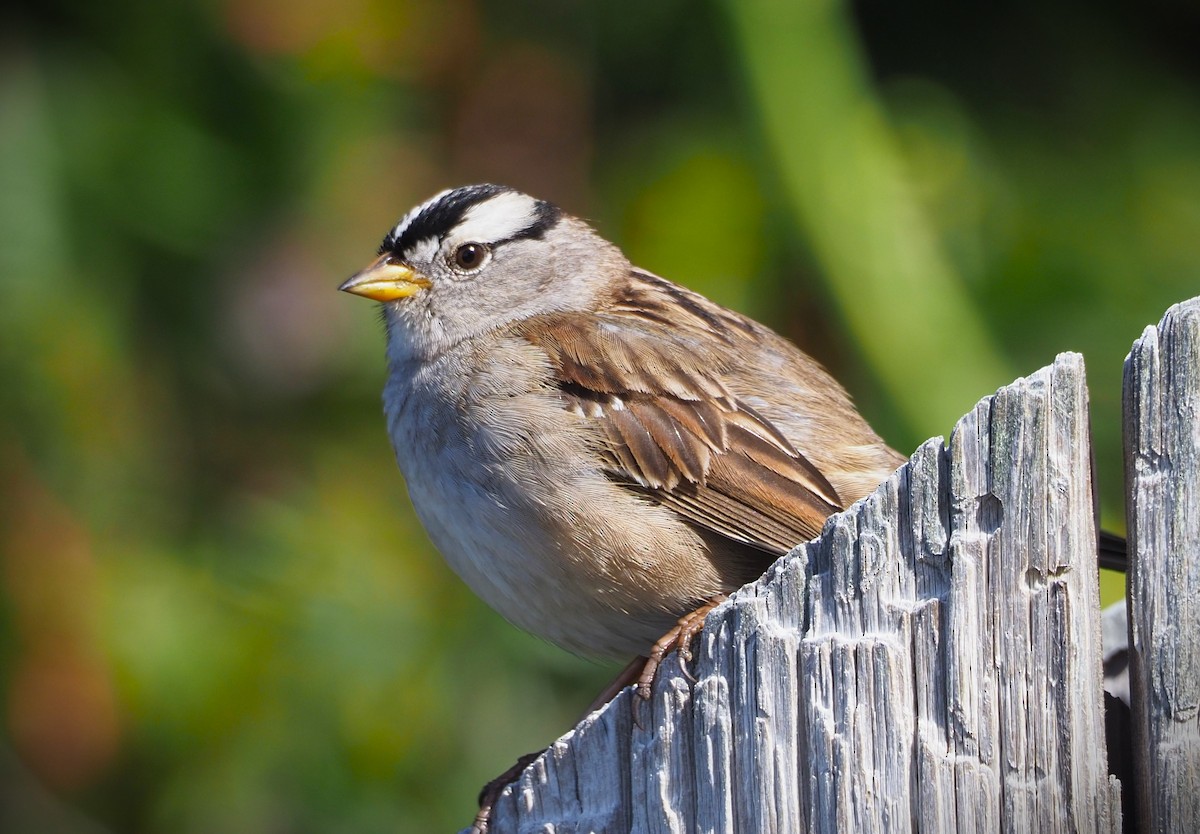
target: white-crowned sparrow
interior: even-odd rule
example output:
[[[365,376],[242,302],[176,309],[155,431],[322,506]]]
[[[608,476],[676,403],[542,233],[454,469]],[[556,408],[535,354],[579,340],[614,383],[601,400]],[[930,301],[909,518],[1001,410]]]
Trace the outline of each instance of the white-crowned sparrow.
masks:
[[[389,373],[383,397],[391,439],[415,509],[436,546],[470,587],[509,621],[574,652],[592,655],[645,654],[682,614],[757,577],[777,557],[818,534],[826,517],[866,494],[904,461],[858,415],[844,390],[817,363],[765,326],[630,264],[620,250],[556,206],[502,186],[475,185],[442,192],[408,213],[385,238],[377,259],[339,288],[383,303]]]
[[[549,204],[506,187],[480,184],[443,192],[413,210],[386,236],[377,259],[340,288],[384,303],[389,374],[383,397],[389,432],[415,508],[436,546],[474,591],[510,621],[569,650],[590,655],[648,654],[639,689],[646,696],[658,659],[676,640],[684,647],[710,602],[760,575],[773,559],[818,534],[826,517],[871,491],[905,459],[882,442],[855,410],[845,392],[817,363],[763,325],[636,267],[584,223]],[[534,755],[530,755],[484,788],[473,831],[486,832],[493,800]],[[1106,546],[1115,565],[1123,562],[1123,541],[1109,536]]]

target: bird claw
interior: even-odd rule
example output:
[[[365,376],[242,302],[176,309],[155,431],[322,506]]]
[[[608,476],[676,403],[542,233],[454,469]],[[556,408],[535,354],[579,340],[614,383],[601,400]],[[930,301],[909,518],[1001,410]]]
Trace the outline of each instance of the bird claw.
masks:
[[[693,657],[691,646],[693,639],[702,631],[706,616],[728,597],[724,593],[712,597],[693,611],[680,618],[675,625],[655,643],[650,652],[636,684],[639,699],[646,702],[651,696],[653,683],[663,660],[671,651],[676,651],[684,664],[692,662]],[[684,672],[693,680],[687,669],[684,665]]]

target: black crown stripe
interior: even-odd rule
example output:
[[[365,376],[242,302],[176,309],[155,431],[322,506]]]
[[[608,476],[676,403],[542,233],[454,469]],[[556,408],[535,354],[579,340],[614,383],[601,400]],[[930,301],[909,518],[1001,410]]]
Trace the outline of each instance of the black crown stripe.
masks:
[[[455,189],[426,207],[401,228],[398,237],[394,229],[386,236],[380,249],[380,254],[387,252],[400,256],[418,242],[429,238],[440,239],[460,223],[471,208],[500,194],[514,192],[513,188],[491,184],[481,184]],[[545,201],[537,201],[534,220],[529,226],[503,241],[491,241],[496,245],[519,239],[539,239],[558,222],[562,214],[559,208]]]

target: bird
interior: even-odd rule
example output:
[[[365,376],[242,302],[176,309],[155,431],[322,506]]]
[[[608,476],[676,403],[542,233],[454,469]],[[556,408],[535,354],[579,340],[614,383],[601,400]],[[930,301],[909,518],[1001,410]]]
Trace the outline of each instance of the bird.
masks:
[[[380,303],[386,335],[387,376],[383,396],[387,430],[413,506],[435,547],[472,590],[510,622],[573,653],[596,657],[636,656],[643,661],[637,691],[646,698],[657,665],[672,647],[685,653],[706,612],[736,588],[759,577],[776,559],[819,534],[827,518],[870,493],[907,459],[874,433],[843,387],[815,360],[765,325],[638,266],[584,221],[553,204],[503,185],[479,184],[445,190],[412,209],[386,234],[374,260],[338,288]],[[485,831],[490,800],[528,757],[485,789],[475,830]]]
[[[472,590],[511,623],[576,654],[605,657],[647,653],[681,616],[760,576],[775,559],[818,534],[826,518],[870,492],[905,460],[868,426],[843,389],[820,365],[770,328],[635,265],[587,224],[551,203],[499,185],[481,184],[444,191],[409,211],[385,237],[375,260],[339,288],[382,303],[388,370],[383,396],[388,432],[415,511],[437,549]]]

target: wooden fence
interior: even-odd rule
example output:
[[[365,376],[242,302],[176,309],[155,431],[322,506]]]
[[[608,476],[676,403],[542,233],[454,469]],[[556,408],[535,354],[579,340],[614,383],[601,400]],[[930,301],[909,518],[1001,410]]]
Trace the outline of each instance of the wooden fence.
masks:
[[[493,811],[492,833],[553,834],[572,832],[937,832],[1122,831],[1122,790],[1140,811],[1125,826],[1144,831],[1200,833],[1200,298],[1172,308],[1158,328],[1148,328],[1126,362],[1125,405],[1129,535],[1133,785],[1108,775],[1087,396],[1082,359],[1073,353],[985,399],[957,423],[948,443],[931,439],[870,497],[829,520],[820,539],[800,547],[709,615],[689,671],[673,657],[662,668],[650,702],[637,706],[629,689],[558,741],[505,792]]]

